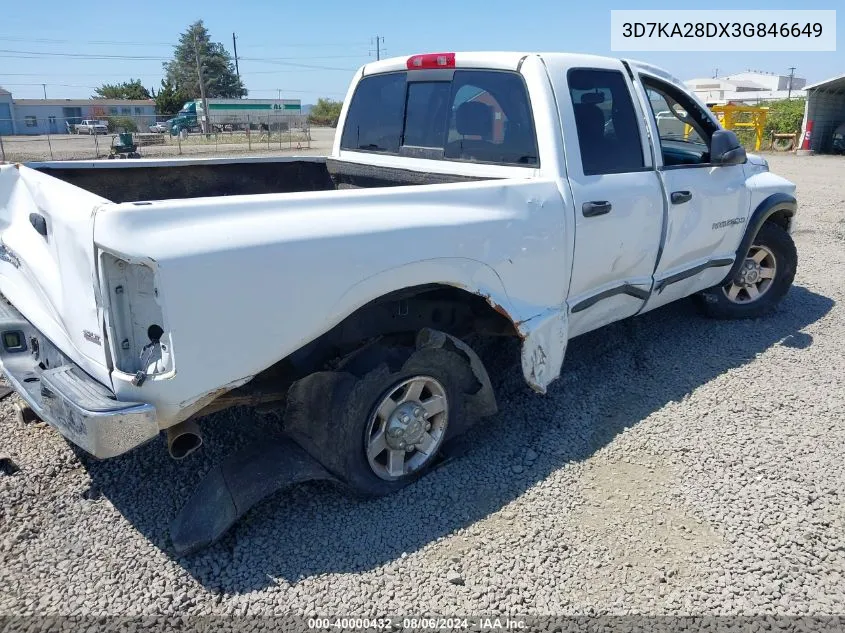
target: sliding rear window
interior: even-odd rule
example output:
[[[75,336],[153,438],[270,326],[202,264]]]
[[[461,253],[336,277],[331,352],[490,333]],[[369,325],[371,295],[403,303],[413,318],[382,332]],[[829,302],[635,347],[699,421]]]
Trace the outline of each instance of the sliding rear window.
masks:
[[[350,104],[341,139],[341,149],[346,150],[398,154],[436,159],[537,167],[539,163],[535,132],[526,87],[519,73],[503,71],[457,70],[432,77],[412,72],[398,72],[365,77],[359,82]]]

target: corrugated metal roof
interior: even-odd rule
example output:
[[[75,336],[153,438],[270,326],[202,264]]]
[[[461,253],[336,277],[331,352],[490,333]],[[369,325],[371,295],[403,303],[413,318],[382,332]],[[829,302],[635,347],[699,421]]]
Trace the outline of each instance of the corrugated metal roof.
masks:
[[[845,91],[845,74],[834,77],[804,87],[806,91],[817,90],[827,92],[841,92]]]

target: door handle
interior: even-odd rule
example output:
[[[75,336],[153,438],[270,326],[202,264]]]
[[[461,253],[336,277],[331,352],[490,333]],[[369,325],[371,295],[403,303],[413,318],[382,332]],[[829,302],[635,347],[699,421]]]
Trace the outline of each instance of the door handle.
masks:
[[[689,191],[676,191],[671,193],[670,199],[673,204],[682,204],[688,202],[692,197],[692,193]]]
[[[612,204],[608,201],[592,201],[583,203],[582,208],[583,217],[593,217],[609,213],[612,208]]]

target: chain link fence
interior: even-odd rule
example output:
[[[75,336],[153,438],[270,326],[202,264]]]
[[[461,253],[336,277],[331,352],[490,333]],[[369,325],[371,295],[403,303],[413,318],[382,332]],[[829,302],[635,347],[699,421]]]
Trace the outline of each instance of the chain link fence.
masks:
[[[234,154],[292,152],[312,149],[311,130],[306,115],[271,112],[253,113],[216,119],[212,116],[204,133],[199,123],[189,129],[185,126],[176,131],[167,121],[176,115],[155,115],[123,116],[94,121],[50,117],[48,133],[26,134],[28,120],[0,120],[0,161],[21,162],[47,160],[76,160],[114,158],[198,156],[222,156]]]

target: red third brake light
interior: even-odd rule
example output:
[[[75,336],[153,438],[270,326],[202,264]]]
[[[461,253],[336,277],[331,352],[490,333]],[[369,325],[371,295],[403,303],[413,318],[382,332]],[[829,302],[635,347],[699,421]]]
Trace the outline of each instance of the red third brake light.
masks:
[[[414,55],[407,60],[407,67],[409,70],[422,69],[451,68],[455,68],[455,53],[431,53],[429,54]]]

